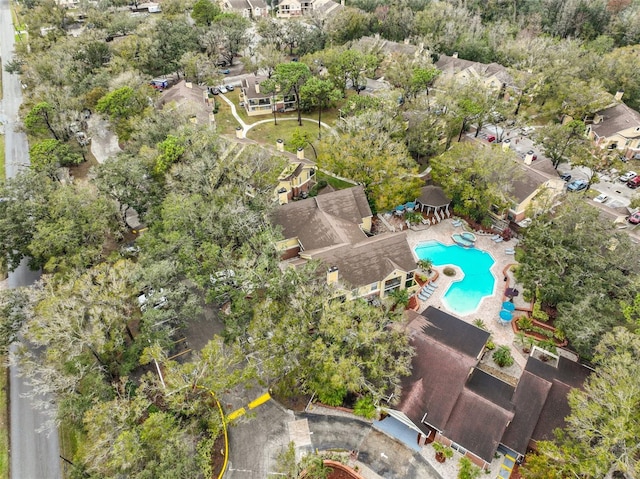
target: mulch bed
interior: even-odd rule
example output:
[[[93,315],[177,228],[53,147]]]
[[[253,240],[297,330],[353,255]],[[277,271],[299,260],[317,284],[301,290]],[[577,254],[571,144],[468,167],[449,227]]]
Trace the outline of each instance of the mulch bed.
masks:
[[[220,434],[216,439],[213,446],[212,451],[212,470],[213,472],[212,477],[219,477],[221,471],[224,463],[224,434]]]
[[[332,469],[332,471],[327,477],[327,479],[353,479],[354,476],[345,471],[334,469]]]

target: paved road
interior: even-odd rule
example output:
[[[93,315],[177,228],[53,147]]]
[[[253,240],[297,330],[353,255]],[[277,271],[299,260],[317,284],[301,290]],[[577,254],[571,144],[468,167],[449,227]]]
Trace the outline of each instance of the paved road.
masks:
[[[307,419],[311,436],[311,448],[321,450],[358,450],[358,461],[365,464],[381,477],[399,479],[440,479],[441,477],[421,454],[409,448],[372,427],[370,423],[346,417],[299,413],[296,419]]]
[[[13,479],[56,479],[61,477],[58,438],[57,430],[50,431],[48,435],[37,432],[43,425],[47,418],[41,412],[33,409],[31,402],[23,397],[29,390],[23,379],[18,376],[16,368],[12,366],[10,371],[11,437],[11,474]],[[26,135],[18,130],[18,113],[22,98],[21,82],[17,76],[8,74],[2,67],[3,100],[0,105],[0,114],[4,124],[6,159],[6,175],[9,178],[14,176],[29,163],[28,147]],[[8,0],[0,0],[0,55],[3,65],[11,60],[14,44],[14,32]],[[29,285],[39,277],[39,273],[30,271],[24,262],[17,270],[9,275],[8,286],[12,288]]]

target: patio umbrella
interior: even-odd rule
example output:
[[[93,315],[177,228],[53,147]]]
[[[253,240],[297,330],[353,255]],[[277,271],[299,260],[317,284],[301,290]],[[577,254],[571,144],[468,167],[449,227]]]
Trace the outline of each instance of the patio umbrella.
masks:
[[[510,311],[502,310],[499,315],[501,320],[506,321],[511,321],[513,317],[511,312]]]
[[[396,211],[403,211],[405,209],[405,205],[403,204],[404,205],[400,205],[395,208]]]
[[[519,295],[519,291],[515,288],[507,288],[505,292],[506,296],[511,297],[515,297]]]
[[[514,303],[507,301],[508,302],[503,302],[502,309],[507,311],[511,311],[511,312],[515,310],[515,306]]]

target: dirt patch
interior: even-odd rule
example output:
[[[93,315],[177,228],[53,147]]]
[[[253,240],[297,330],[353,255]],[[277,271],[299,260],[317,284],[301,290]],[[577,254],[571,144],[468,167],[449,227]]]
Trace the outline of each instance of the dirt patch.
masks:
[[[286,397],[279,395],[276,391],[272,391],[271,394],[272,398],[274,399],[284,407],[292,411],[299,412],[304,411],[311,398],[311,395],[298,395],[291,397]]]
[[[75,180],[79,182],[84,182],[88,181],[88,177],[91,167],[98,165],[98,162],[90,151],[86,151],[84,154],[86,161],[76,166],[73,166],[69,168],[70,173]]]

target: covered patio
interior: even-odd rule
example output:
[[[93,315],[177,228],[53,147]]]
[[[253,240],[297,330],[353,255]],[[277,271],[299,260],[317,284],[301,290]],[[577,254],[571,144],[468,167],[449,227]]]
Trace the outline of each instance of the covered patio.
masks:
[[[451,217],[452,213],[451,208],[450,210],[451,199],[447,197],[442,188],[432,185],[422,187],[420,195],[416,200],[416,211],[420,211],[426,218],[431,219],[434,224],[439,222],[444,219]]]

